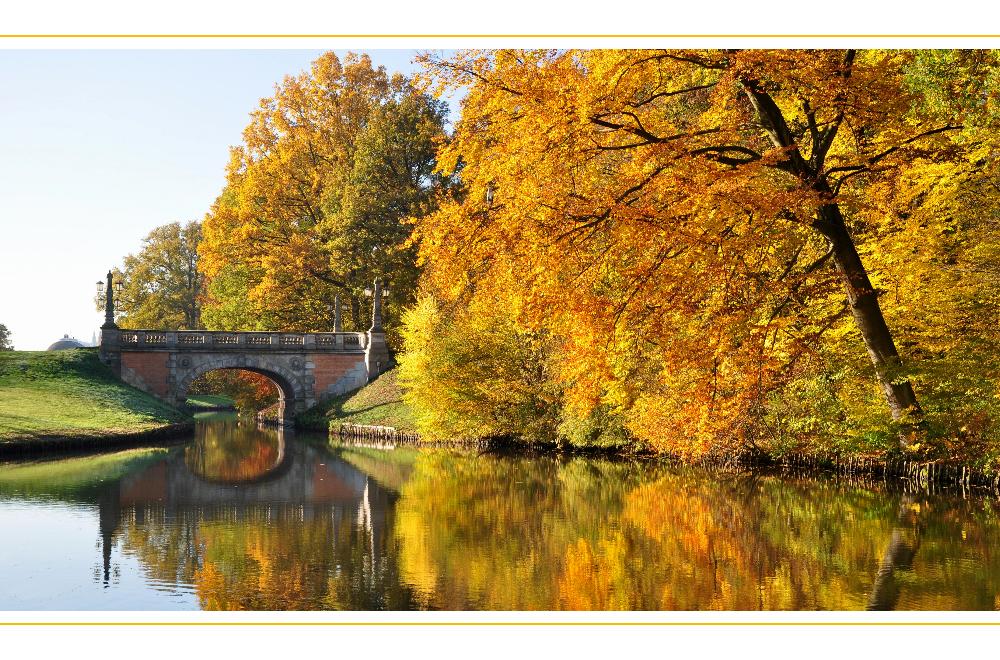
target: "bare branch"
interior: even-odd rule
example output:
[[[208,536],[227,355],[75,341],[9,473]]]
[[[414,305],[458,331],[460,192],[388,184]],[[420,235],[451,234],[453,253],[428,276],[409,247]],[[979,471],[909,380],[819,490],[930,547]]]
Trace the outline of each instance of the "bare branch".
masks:
[[[665,98],[707,89],[713,88],[716,84],[715,82],[676,90],[660,92],[653,94],[645,100],[627,104],[634,108],[639,108],[659,98]]]
[[[721,145],[719,146],[711,146],[699,148],[691,151],[690,155],[707,155],[713,160],[728,165],[736,166],[745,164],[756,161],[761,159],[761,155],[752,149],[738,145]],[[747,156],[746,158],[736,158],[723,155],[727,153],[738,153]]]

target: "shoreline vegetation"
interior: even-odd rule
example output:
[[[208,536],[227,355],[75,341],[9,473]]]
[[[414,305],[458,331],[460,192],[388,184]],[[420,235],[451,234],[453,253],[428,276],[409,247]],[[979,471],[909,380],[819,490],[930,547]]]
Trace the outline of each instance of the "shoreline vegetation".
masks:
[[[0,454],[120,447],[167,440],[191,432],[194,423],[190,416],[119,380],[98,358],[97,349],[85,348],[54,352],[0,351]]]
[[[420,449],[465,449],[474,451],[593,455],[642,460],[658,460],[724,470],[778,469],[812,473],[829,473],[887,481],[907,481],[921,488],[984,489],[1000,495],[1000,472],[982,469],[960,461],[906,459],[897,455],[807,454],[793,452],[781,455],[756,452],[705,457],[695,462],[657,451],[634,440],[615,443],[588,443],[529,441],[508,437],[423,439],[417,429],[417,415],[406,403],[403,389],[398,380],[398,370],[393,369],[366,386],[336,399],[303,415],[296,427],[314,430],[328,430],[331,441],[342,445],[382,449],[409,447]]]
[[[778,469],[908,482],[922,488],[983,489],[1000,494],[1000,473],[959,461],[909,460],[899,456],[788,453],[781,455],[758,452],[705,457],[695,462],[658,451],[631,438],[621,442],[596,441],[544,441],[502,437],[425,438],[420,435],[418,413],[409,406],[395,368],[365,386],[312,409],[295,420],[297,430],[325,430],[331,442],[351,446],[375,448],[456,449],[495,453],[530,453],[601,456],[637,460],[657,460],[725,470]],[[0,456],[91,450],[101,451],[154,445],[190,435],[195,425],[191,417],[116,379],[98,359],[94,348],[54,352],[0,352]],[[185,409],[197,412],[234,409],[229,397],[213,395],[191,395]]]

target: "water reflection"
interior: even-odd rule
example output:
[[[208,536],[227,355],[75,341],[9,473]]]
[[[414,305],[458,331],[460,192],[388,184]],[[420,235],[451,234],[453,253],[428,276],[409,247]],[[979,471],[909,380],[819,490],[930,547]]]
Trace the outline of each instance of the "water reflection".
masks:
[[[876,484],[757,475],[719,475],[652,465],[577,458],[511,457],[340,446],[230,421],[201,426],[189,446],[0,466],[0,516],[28,513],[55,538],[66,532],[66,520],[53,514],[54,506],[93,512],[90,525],[99,542],[81,550],[65,549],[66,562],[46,564],[27,544],[1,544],[0,608],[27,603],[56,609],[197,607],[211,609],[993,609],[1000,605],[1000,529],[993,500],[888,491]],[[77,566],[97,561],[91,588],[49,586],[32,601],[24,596],[43,575],[60,575],[67,584],[79,579]]]
[[[138,557],[153,578],[162,582],[174,580],[194,585],[202,609],[399,609],[411,606],[406,590],[400,587],[385,547],[385,528],[396,494],[381,487],[364,473],[329,454],[322,446],[284,437],[284,431],[227,425],[202,430],[185,451],[124,479],[120,483],[119,500],[133,516],[124,518],[121,533],[124,552]],[[213,442],[224,448],[228,437],[234,439],[231,447],[220,449],[227,472],[209,471],[209,480],[200,468],[206,447]],[[268,468],[262,478],[259,467]]]
[[[224,483],[244,483],[261,479],[278,470],[286,462],[284,429],[273,430],[262,427],[258,428],[234,418],[197,425],[194,442],[184,450],[184,461],[192,473],[206,480]]]

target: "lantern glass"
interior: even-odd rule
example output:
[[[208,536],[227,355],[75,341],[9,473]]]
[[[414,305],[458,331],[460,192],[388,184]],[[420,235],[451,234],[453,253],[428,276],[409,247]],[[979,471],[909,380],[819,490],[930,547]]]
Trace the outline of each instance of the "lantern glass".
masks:
[[[371,288],[365,288],[364,290],[364,294],[369,297],[370,297],[374,294],[373,293]]]
[[[97,295],[99,296],[103,296],[104,294],[105,289],[105,285],[104,281],[97,281],[96,283],[97,291]]]

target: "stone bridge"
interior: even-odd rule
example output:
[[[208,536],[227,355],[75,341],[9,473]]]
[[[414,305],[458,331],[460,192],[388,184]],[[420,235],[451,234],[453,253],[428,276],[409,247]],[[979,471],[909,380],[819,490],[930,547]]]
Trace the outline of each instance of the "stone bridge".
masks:
[[[367,332],[327,332],[307,333],[287,332],[183,331],[119,329],[114,322],[110,272],[108,277],[106,321],[102,328],[99,356],[122,380],[175,406],[184,404],[190,384],[201,375],[218,369],[238,369],[259,373],[274,382],[279,392],[279,412],[282,423],[290,423],[293,417],[322,401],[361,387],[388,369],[390,360],[381,323],[381,288],[376,282],[372,326]]]

